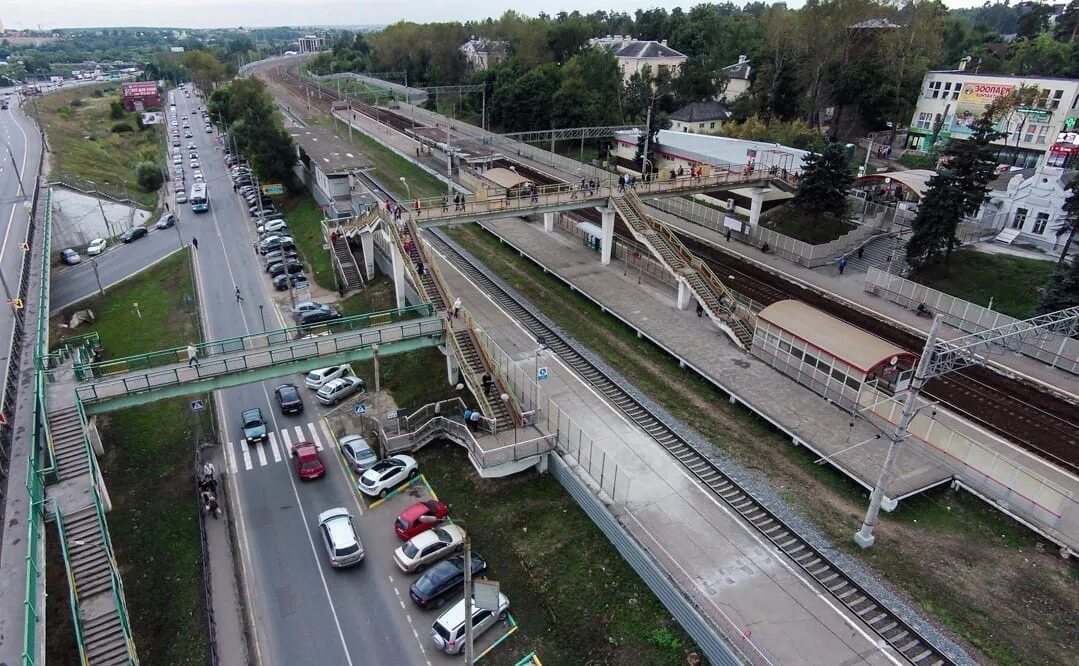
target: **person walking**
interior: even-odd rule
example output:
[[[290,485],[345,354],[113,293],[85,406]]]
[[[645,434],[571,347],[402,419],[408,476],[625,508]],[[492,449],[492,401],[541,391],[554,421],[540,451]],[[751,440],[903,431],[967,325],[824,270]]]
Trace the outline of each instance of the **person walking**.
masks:
[[[443,212],[448,212],[449,208],[449,201],[447,195],[442,195],[441,200],[442,208]]]
[[[205,481],[214,478],[216,470],[214,464],[210,461],[206,461],[202,467],[202,473]]]
[[[220,517],[221,511],[217,498],[211,492],[206,506],[208,513],[210,513],[215,520]]]
[[[483,388],[485,395],[489,395],[493,384],[493,379],[489,373],[484,373],[481,380]]]
[[[241,294],[240,289],[236,285],[235,292],[235,298],[238,303],[244,300]]]
[[[462,305],[461,297],[457,297],[453,303],[452,309],[452,313],[454,318],[459,318],[459,312]]]
[[[197,353],[197,348],[192,344],[194,343],[189,343],[186,349],[187,354],[189,359],[188,367],[198,367],[199,363]]]
[[[696,314],[699,318],[703,317],[704,310],[702,305],[698,300],[696,307]]]
[[[195,250],[198,250],[198,241],[196,237],[192,237],[191,244]]]
[[[422,277],[425,273],[425,267],[423,261],[417,261],[416,266],[417,274]]]
[[[847,264],[847,259],[845,255],[839,259],[838,265],[839,275],[843,275],[845,268]]]
[[[482,416],[478,410],[473,410],[470,416],[471,430],[476,433],[479,429]]]
[[[472,410],[466,407],[463,413],[463,420],[466,425],[469,429],[469,430],[473,430],[473,426],[471,420]]]

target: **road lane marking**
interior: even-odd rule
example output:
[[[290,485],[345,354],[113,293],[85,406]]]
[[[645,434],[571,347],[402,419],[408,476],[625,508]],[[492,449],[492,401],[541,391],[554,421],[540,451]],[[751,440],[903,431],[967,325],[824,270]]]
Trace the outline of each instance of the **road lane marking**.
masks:
[[[236,455],[235,451],[233,448],[233,442],[229,441],[225,444],[229,454],[225,455],[226,461],[226,465],[231,475],[232,474],[236,474],[238,470]]]
[[[274,461],[274,463],[279,463],[281,460],[281,454],[278,449],[275,433],[271,432],[268,435],[269,443]]]
[[[325,438],[329,447],[335,440],[331,432],[325,419],[321,419],[319,422]]]
[[[318,450],[320,451],[324,450],[322,442],[316,430],[315,424],[312,422],[310,422],[307,424],[312,436],[312,440],[315,444]]]
[[[266,454],[264,445],[259,445],[256,450],[260,465],[262,467],[266,466],[267,462]]]
[[[253,465],[249,447],[248,446],[246,439],[241,440],[240,445],[244,461],[245,470],[249,470],[253,469]]]
[[[283,445],[286,451],[291,451],[293,444],[289,433],[287,429],[281,430],[283,441]]]

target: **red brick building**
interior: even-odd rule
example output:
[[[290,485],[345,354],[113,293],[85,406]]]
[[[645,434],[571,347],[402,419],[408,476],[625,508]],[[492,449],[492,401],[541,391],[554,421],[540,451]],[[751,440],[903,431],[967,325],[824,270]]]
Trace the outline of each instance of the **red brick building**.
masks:
[[[127,111],[142,111],[161,108],[161,97],[155,82],[135,82],[122,84],[122,104]]]

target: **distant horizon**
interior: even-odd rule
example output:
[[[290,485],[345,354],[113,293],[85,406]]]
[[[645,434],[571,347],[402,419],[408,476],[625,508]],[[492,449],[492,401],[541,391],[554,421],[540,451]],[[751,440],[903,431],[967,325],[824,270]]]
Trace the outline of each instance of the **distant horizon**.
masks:
[[[65,0],[9,0],[0,15],[4,28],[11,30],[62,30],[97,29],[171,29],[176,30],[302,28],[344,29],[350,27],[381,27],[402,21],[425,23],[454,21],[463,22],[496,19],[506,11],[512,10],[527,16],[538,16],[537,6],[510,0],[496,0],[483,4],[462,0],[441,0],[432,3],[394,4],[364,0],[231,0],[224,2],[205,0],[158,0],[152,4],[133,0],[85,0],[75,3]],[[587,14],[595,11],[624,12],[632,16],[637,11],[659,7],[669,10],[680,6],[686,12],[701,1],[674,2],[661,0],[591,0],[584,2],[556,0],[543,6],[542,11],[553,16],[563,11]],[[982,0],[943,0],[948,9],[978,7]],[[339,22],[316,21],[306,25],[297,24],[294,17],[339,16]],[[805,0],[793,0],[786,5],[800,9]]]

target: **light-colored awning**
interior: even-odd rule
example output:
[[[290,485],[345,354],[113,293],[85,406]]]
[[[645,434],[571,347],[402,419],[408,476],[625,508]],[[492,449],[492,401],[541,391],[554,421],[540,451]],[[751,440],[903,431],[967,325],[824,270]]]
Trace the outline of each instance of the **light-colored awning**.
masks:
[[[503,168],[493,168],[485,171],[483,177],[503,188],[510,189],[515,188],[524,183],[531,183],[529,179],[525,178],[514,171]]]
[[[888,179],[893,183],[898,183],[911,192],[920,200],[927,189],[929,180],[936,175],[936,171],[920,169],[913,170],[897,171],[871,174],[858,178],[855,182],[856,187],[884,185]]]
[[[580,222],[576,224],[576,228],[596,238],[602,238],[603,235],[602,228],[593,223],[587,222]]]

